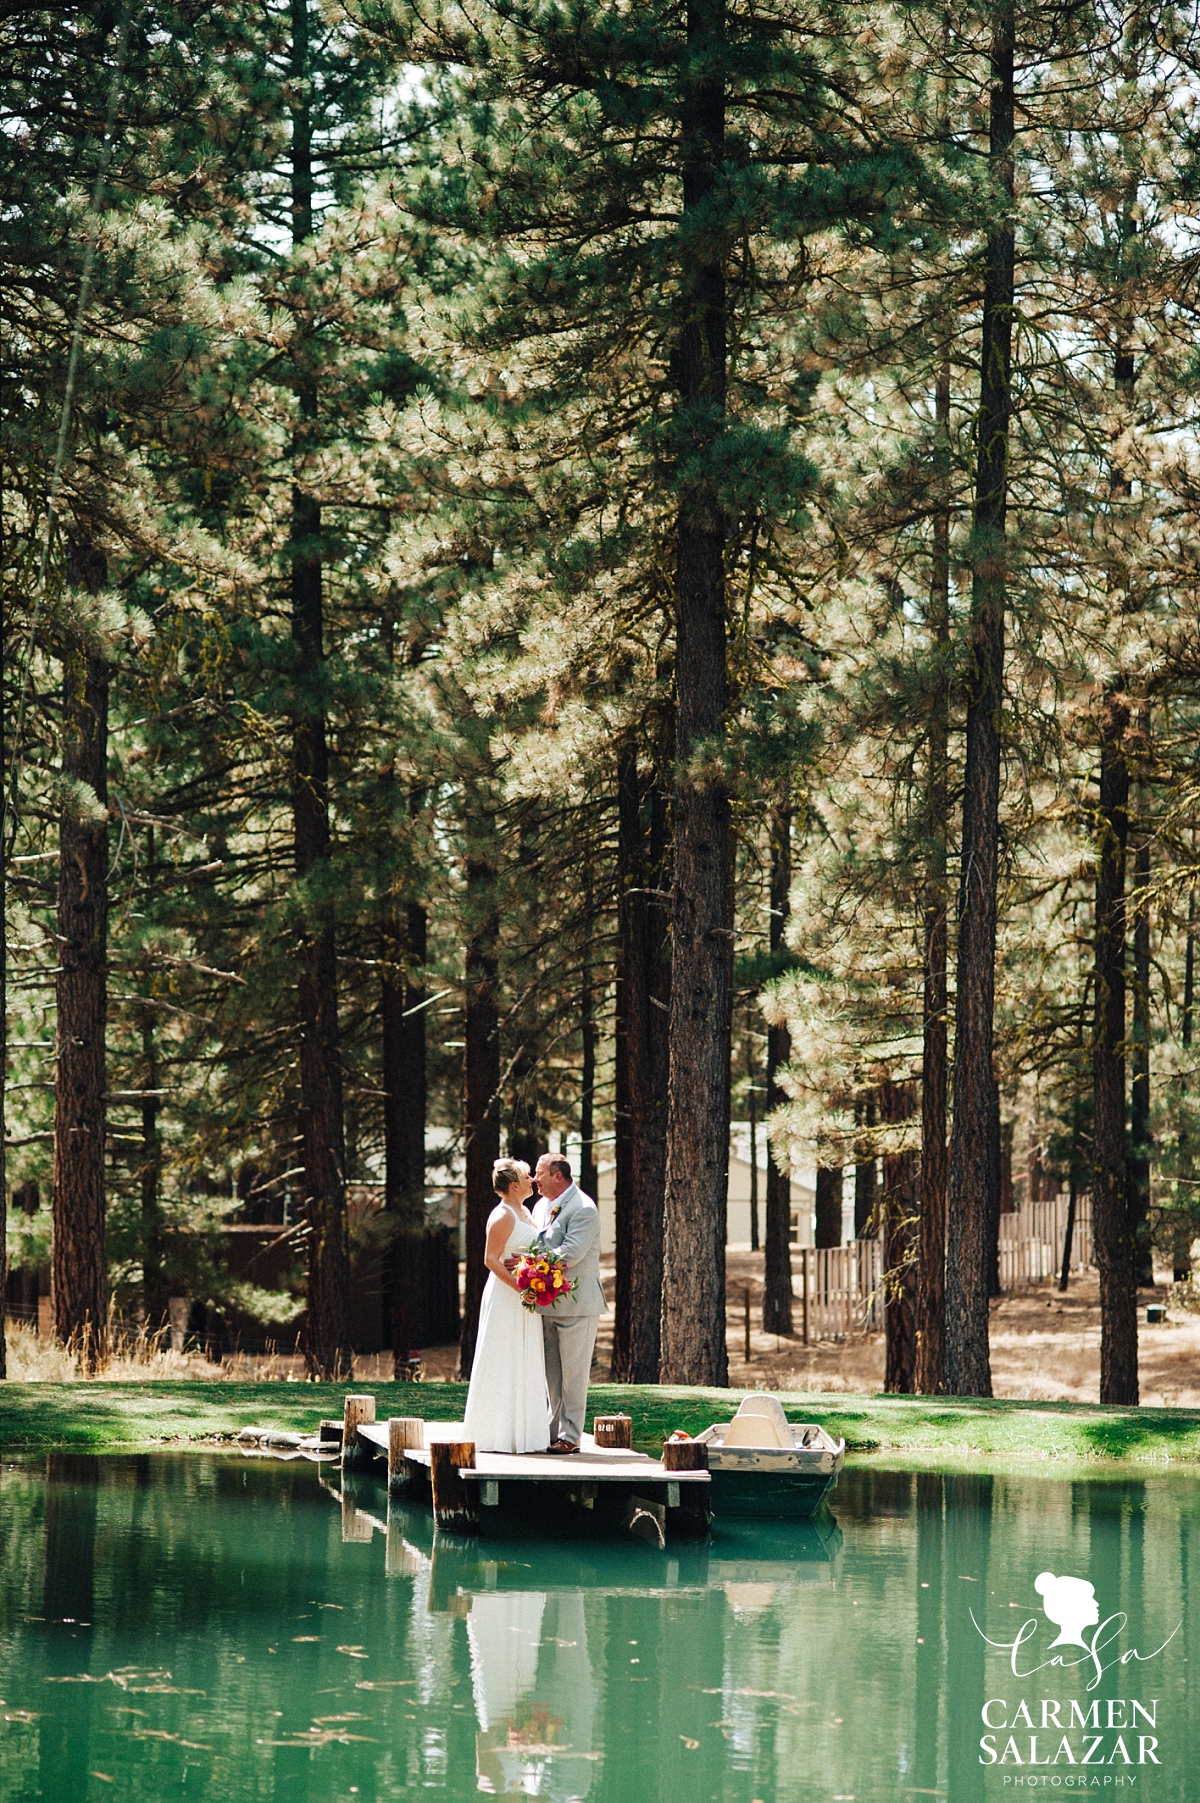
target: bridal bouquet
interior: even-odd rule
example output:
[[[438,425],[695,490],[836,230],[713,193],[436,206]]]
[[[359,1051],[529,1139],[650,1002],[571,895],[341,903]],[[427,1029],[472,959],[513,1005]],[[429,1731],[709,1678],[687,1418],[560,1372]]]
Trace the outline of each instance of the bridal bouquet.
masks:
[[[531,1312],[552,1308],[576,1287],[567,1277],[568,1267],[557,1251],[547,1249],[529,1253],[524,1256],[515,1273],[517,1285],[522,1292],[522,1305]]]

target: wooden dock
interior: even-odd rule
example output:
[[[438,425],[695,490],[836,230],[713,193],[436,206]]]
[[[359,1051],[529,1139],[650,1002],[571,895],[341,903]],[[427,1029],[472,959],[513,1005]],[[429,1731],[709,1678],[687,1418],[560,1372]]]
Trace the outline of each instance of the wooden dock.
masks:
[[[626,1531],[663,1545],[668,1539],[701,1537],[710,1527],[710,1476],[706,1470],[668,1471],[661,1461],[630,1450],[597,1447],[591,1435],[585,1435],[580,1453],[566,1456],[546,1453],[512,1455],[471,1449],[470,1463],[453,1463],[452,1475],[447,1474],[448,1456],[466,1447],[462,1422],[424,1422],[423,1445],[398,1448],[388,1422],[360,1422],[356,1429],[358,1445],[387,1462],[389,1489],[393,1495],[434,1503],[436,1525],[458,1532],[503,1532],[505,1516],[514,1513],[524,1520],[550,1518],[564,1528],[605,1533]]]
[[[342,1422],[322,1421],[315,1435],[284,1434],[265,1428],[245,1428],[239,1438],[243,1447],[269,1456],[323,1458],[337,1450],[343,1472],[384,1468],[389,1494],[431,1505],[437,1530],[453,1534],[505,1533],[517,1522],[537,1521],[551,1533],[567,1529],[600,1534],[629,1531],[664,1545],[667,1539],[697,1539],[709,1533],[713,1515],[793,1522],[813,1518],[836,1483],[846,1448],[818,1424],[789,1423],[777,1398],[757,1394],[744,1397],[733,1420],[714,1424],[693,1438],[681,1434],[664,1443],[661,1461],[633,1450],[629,1415],[598,1416],[579,1453],[503,1453],[476,1448],[463,1421],[430,1422],[415,1416],[376,1421],[373,1395],[346,1394]]]
[[[505,1518],[514,1514],[523,1520],[547,1519],[573,1531],[608,1533],[625,1531],[662,1544],[671,1539],[705,1536],[710,1526],[708,1471],[668,1472],[661,1462],[634,1451],[598,1448],[586,1434],[579,1455],[472,1453],[470,1464],[454,1466],[458,1494],[446,1497],[442,1487],[435,1495],[435,1449],[462,1447],[465,1430],[461,1422],[424,1423],[425,1446],[393,1450],[389,1459],[389,1424],[360,1424],[357,1436],[388,1460],[389,1489],[394,1495],[434,1503],[436,1525],[460,1532],[503,1533]]]

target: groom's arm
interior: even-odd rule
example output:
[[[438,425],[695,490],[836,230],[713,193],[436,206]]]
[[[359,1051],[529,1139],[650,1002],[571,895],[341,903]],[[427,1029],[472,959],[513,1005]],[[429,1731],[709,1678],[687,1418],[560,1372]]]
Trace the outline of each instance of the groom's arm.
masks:
[[[556,1249],[569,1267],[592,1250],[600,1238],[601,1228],[601,1219],[598,1207],[593,1203],[573,1210],[563,1236]]]

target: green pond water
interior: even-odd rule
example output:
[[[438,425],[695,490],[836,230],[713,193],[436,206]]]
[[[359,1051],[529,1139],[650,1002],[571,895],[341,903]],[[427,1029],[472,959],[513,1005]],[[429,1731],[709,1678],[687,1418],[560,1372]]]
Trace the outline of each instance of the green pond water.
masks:
[[[492,1794],[614,1803],[781,1800],[994,1799],[1041,1790],[1158,1801],[1200,1799],[1200,1628],[1190,1602],[1191,1551],[1200,1556],[1200,1482],[1166,1473],[1137,1481],[848,1469],[826,1517],[791,1529],[747,1522],[701,1546],[587,1542],[533,1530],[504,1540],[434,1545],[429,1515],[388,1504],[383,1485],[362,1478],[343,1494],[336,1470],[194,1453],[4,1464],[0,1482],[0,1800],[72,1803],[90,1799],[377,1800],[428,1789],[455,1798]]]

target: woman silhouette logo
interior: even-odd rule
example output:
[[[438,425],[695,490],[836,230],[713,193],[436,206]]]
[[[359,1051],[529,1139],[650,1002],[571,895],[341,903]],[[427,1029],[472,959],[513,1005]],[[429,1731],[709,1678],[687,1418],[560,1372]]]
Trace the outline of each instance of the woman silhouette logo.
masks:
[[[1052,1646],[1073,1645],[1086,1648],[1087,1644],[1083,1638],[1083,1629],[1098,1624],[1100,1617],[1093,1584],[1089,1581],[1069,1576],[1057,1576],[1050,1572],[1043,1572],[1035,1580],[1035,1589],[1043,1599],[1043,1610],[1049,1621],[1060,1629]]]

